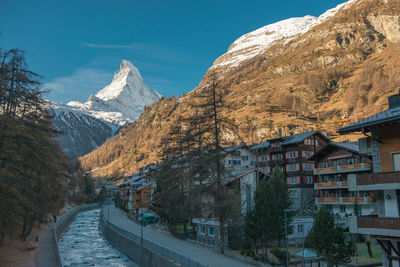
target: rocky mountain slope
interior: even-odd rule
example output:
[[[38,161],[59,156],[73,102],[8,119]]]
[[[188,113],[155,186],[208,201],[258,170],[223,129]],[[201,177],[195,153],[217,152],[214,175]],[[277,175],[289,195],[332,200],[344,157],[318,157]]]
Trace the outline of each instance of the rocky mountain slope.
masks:
[[[143,83],[142,78],[137,68],[130,62],[123,60],[119,70],[114,74],[114,78],[110,84],[101,90],[94,96],[90,96],[86,103],[81,103],[74,100],[66,105],[57,103],[50,103],[54,114],[54,120],[55,127],[63,133],[57,139],[63,148],[66,154],[71,158],[75,158],[86,154],[103,144],[105,140],[113,136],[118,129],[124,124],[132,122],[138,118],[146,105],[150,105],[158,100],[161,96],[154,90],[150,89]]]
[[[279,128],[286,135],[309,130],[319,129],[337,140],[353,139],[357,136],[336,136],[336,130],[342,126],[387,108],[386,97],[397,92],[400,85],[400,17],[400,3],[395,0],[352,0],[325,13],[317,18],[309,16],[290,19],[267,26],[241,37],[233,43],[227,53],[218,58],[207,72],[198,87],[179,99],[164,99],[145,109],[138,121],[128,126],[98,149],[80,159],[83,166],[88,170],[97,168],[93,176],[115,176],[128,175],[143,165],[156,161],[160,154],[159,142],[179,115],[184,115],[190,111],[186,103],[193,97],[192,91],[201,90],[213,77],[218,76],[218,85],[226,88],[229,92],[225,99],[233,111],[228,114],[238,121],[241,137],[249,143],[258,142],[277,136]],[[322,118],[318,124],[318,117]]]

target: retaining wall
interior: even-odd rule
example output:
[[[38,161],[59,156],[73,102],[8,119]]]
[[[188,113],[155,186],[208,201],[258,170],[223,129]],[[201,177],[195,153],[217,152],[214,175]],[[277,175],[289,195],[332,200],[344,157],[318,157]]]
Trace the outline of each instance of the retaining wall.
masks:
[[[103,235],[108,242],[114,247],[129,257],[133,261],[138,264],[142,267],[172,267],[181,266],[166,258],[160,255],[149,249],[142,246],[138,243],[115,230],[111,228],[109,224],[105,221],[103,216],[101,212],[100,221],[100,225]]]

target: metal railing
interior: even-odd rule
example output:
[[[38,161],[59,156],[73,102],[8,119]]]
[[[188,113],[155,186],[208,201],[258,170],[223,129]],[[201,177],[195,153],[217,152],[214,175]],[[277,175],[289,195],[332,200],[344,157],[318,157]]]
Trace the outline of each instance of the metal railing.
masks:
[[[146,239],[143,239],[143,247],[147,248],[155,253],[183,266],[192,267],[209,267],[206,265],[204,265],[183,255],[171,250],[164,247]],[[110,222],[103,214],[104,205],[101,210],[101,214],[100,215],[106,226],[117,232],[138,244],[141,244],[141,238],[140,236],[121,228],[118,226]]]

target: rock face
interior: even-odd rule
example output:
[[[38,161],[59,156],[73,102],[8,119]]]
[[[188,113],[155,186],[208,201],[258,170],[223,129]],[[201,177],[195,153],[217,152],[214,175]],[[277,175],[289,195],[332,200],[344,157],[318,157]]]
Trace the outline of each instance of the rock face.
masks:
[[[395,44],[400,46],[400,16],[398,15],[381,15],[373,14],[375,15],[370,15],[367,17],[369,21],[376,31],[380,33]]]
[[[66,105],[57,103],[50,103],[54,116],[53,120],[56,128],[63,133],[57,139],[63,148],[68,157],[75,158],[85,155],[104,143],[108,138],[112,137],[119,128],[124,124],[132,122],[138,118],[146,105],[150,105],[162,97],[154,90],[150,89],[144,84],[141,76],[137,68],[130,62],[123,60],[110,85],[106,86],[95,95],[90,97],[86,103],[74,101],[70,102]]]
[[[72,159],[86,154],[97,148],[105,142],[109,138],[115,134],[119,126],[100,119],[95,118],[90,115],[66,105],[52,103],[51,108],[54,117],[53,122],[57,130],[63,133],[55,139],[60,143],[60,144],[67,156]]]
[[[400,13],[400,2],[396,0],[352,0],[328,11],[317,18],[310,16],[289,19],[266,26],[240,37],[233,43],[225,54],[215,60],[214,65],[209,69],[198,87],[192,90],[201,90],[213,80],[228,92],[224,101],[231,109],[224,112],[237,121],[242,140],[248,143],[260,142],[278,136],[279,132],[286,135],[319,129],[338,141],[353,140],[359,136],[337,136],[336,130],[342,126],[383,110],[387,107],[387,96],[397,93],[400,86],[400,50],[398,46],[399,30],[397,17]],[[174,124],[179,116],[183,116],[192,109],[186,104],[194,97],[195,93],[189,93],[183,97],[178,99],[163,99],[155,104],[146,108],[140,118],[98,149],[80,159],[83,167],[88,170],[97,168],[93,174],[99,176],[111,176],[128,175],[142,166],[160,159],[160,141],[167,136],[169,127]],[[319,116],[321,123],[316,123]]]
[[[67,105],[89,112],[92,116],[117,124],[122,125],[128,122],[132,122],[138,118],[146,105],[150,105],[159,100],[161,96],[158,92],[147,87],[143,82],[142,78],[138,69],[131,63],[129,61],[123,60],[118,71],[114,75],[112,82],[107,86],[101,90],[94,96],[90,96],[86,103],[82,103],[75,101],[70,101]]]

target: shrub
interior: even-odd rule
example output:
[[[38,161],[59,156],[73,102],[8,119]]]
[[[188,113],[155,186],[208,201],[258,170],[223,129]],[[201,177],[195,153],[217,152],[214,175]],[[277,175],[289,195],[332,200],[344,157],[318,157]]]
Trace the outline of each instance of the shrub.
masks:
[[[286,252],[282,250],[281,250],[278,248],[273,248],[271,251],[272,254],[278,259],[280,263],[284,264],[286,261]]]

